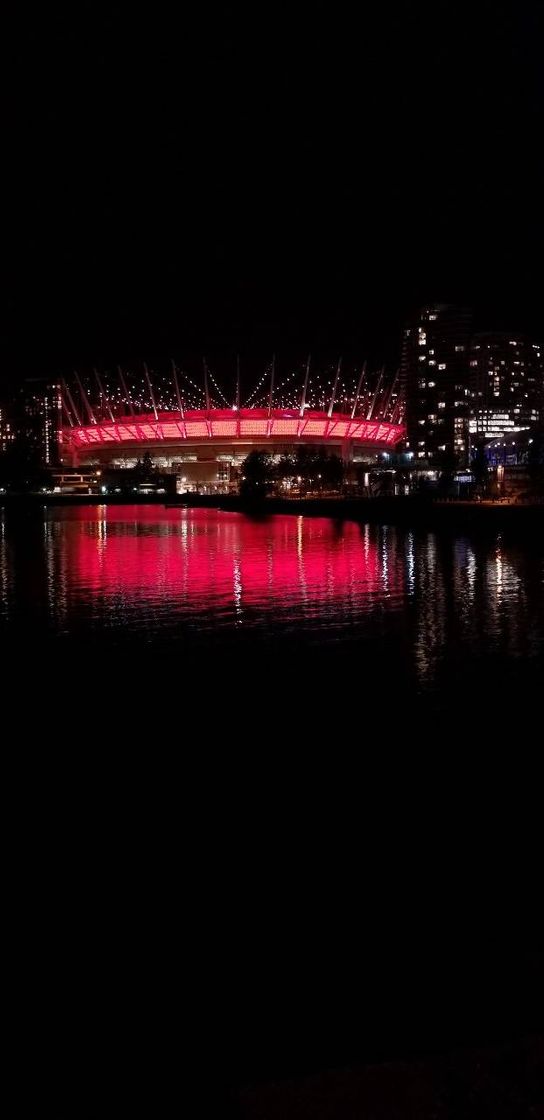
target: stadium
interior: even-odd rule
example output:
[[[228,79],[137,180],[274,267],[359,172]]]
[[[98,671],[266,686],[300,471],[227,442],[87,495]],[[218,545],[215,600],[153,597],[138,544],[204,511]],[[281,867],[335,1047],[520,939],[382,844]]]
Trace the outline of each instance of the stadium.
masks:
[[[294,370],[275,388],[275,362],[270,365],[246,400],[241,402],[239,374],[230,401],[205,363],[201,387],[173,364],[170,378],[156,377],[144,366],[144,377],[133,380],[119,370],[116,383],[95,372],[93,385],[76,374],[75,385],[62,384],[63,423],[60,435],[62,464],[70,467],[119,470],[133,468],[144,456],[163,472],[177,475],[177,490],[228,491],[237,485],[242,463],[252,450],[262,450],[274,456],[294,453],[301,446],[316,448],[322,454],[336,454],[345,462],[363,459],[371,463],[379,453],[392,451],[404,435],[403,408],[395,377],[387,383],[384,370],[367,378],[365,365],[356,376],[344,379],[340,366],[311,376],[309,361],[304,370]]]

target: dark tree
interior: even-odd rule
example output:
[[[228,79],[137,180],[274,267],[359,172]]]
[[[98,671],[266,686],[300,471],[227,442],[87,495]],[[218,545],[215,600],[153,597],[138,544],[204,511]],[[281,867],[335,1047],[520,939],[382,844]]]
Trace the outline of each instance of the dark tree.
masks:
[[[142,460],[138,459],[134,468],[134,473],[137,479],[143,482],[148,481],[152,478],[154,470],[153,460],[149,451],[146,451]]]
[[[434,465],[439,468],[438,489],[439,493],[445,496],[451,495],[453,491],[454,477],[459,461],[459,456],[455,453],[451,451],[439,451],[433,456]]]
[[[475,447],[473,456],[471,462],[471,470],[474,476],[476,486],[479,493],[483,495],[487,492],[489,480],[489,474],[488,463],[485,451],[485,443],[481,440]]]
[[[544,430],[541,429],[535,432],[532,437],[532,441],[528,447],[527,462],[530,479],[530,486],[531,494],[540,498],[544,493]]]
[[[0,486],[9,490],[22,492],[29,491],[36,491],[51,485],[51,475],[47,468],[43,467],[40,461],[38,452],[23,439],[16,439],[0,457]]]
[[[266,452],[255,450],[248,455],[243,464],[241,472],[242,478],[240,489],[241,495],[245,497],[265,497],[273,487],[274,481],[274,468],[272,459]]]
[[[336,455],[327,455],[323,454],[319,465],[324,487],[333,490],[340,490],[343,484],[345,475],[345,469],[342,460]]]

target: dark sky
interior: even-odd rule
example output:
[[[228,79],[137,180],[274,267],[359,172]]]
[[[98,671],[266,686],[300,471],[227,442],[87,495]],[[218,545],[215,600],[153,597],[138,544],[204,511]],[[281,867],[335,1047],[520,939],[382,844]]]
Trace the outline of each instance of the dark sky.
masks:
[[[2,373],[175,356],[180,359],[205,351],[227,364],[238,349],[249,363],[278,354],[340,353],[396,361],[400,322],[411,307],[427,297],[473,303],[483,326],[512,326],[542,335],[543,155],[542,5],[482,3],[470,7],[436,0],[432,3],[367,6],[315,3],[306,7],[264,4],[243,8],[199,6],[198,16],[153,5],[109,5],[105,15],[94,2],[22,12],[3,32],[3,216],[1,335]]]

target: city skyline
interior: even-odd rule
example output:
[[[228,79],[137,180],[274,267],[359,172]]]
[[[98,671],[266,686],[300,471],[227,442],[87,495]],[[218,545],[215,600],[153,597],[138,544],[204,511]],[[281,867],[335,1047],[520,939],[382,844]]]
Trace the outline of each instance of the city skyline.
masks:
[[[305,361],[282,363],[275,356],[252,378],[239,362],[213,366],[203,357],[196,369],[173,361],[150,366],[144,361],[130,368],[75,370],[67,377],[31,378],[0,399],[0,452],[28,448],[42,466],[133,469],[144,452],[156,468],[177,476],[178,484],[238,489],[244,461],[251,448],[265,455],[293,454],[296,447],[313,443],[347,463],[394,451],[412,471],[427,470],[471,469],[480,447],[501,446],[504,462],[526,461],[532,437],[542,426],[544,403],[544,347],[523,335],[475,329],[472,309],[437,302],[425,305],[403,327],[400,365],[395,369],[372,369],[368,362],[321,362],[308,354]]]

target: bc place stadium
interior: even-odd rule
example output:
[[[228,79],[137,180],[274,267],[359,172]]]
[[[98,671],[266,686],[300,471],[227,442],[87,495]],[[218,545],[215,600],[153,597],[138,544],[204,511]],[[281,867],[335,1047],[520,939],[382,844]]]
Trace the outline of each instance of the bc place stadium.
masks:
[[[159,471],[176,476],[178,491],[225,492],[237,487],[243,462],[251,451],[260,450],[272,456],[295,454],[301,446],[316,448],[320,454],[336,455],[346,463],[356,461],[376,462],[378,456],[392,452],[404,435],[403,406],[397,376],[387,377],[384,369],[367,373],[366,365],[344,372],[342,364],[314,371],[309,360],[280,379],[275,362],[271,361],[248,396],[242,396],[239,371],[232,379],[230,397],[228,387],[221,386],[215,373],[205,361],[198,381],[172,362],[168,375],[157,374],[144,365],[142,374],[135,377],[118,368],[114,376],[97,372],[61,382],[62,424],[59,437],[62,464],[73,469],[119,470],[132,468],[145,457]]]

